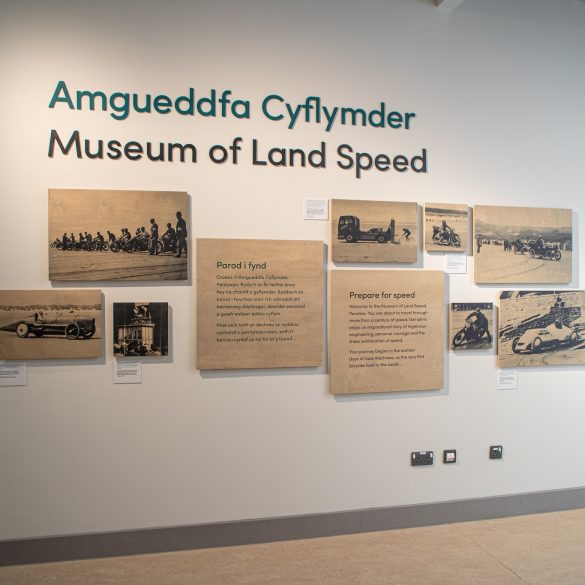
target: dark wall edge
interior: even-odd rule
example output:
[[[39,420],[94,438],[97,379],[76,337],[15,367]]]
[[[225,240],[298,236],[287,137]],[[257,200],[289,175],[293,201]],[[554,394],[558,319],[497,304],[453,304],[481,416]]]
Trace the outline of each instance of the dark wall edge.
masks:
[[[424,504],[261,519],[111,532],[0,541],[0,566],[99,558],[251,544],[322,537],[434,525],[585,508],[585,488],[568,489]]]

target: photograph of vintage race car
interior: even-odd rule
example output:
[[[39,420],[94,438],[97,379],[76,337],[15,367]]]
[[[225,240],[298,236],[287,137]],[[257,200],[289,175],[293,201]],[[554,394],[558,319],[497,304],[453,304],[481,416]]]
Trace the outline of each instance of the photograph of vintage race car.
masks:
[[[573,246],[572,223],[572,210],[566,209],[516,207],[476,205],[474,209],[474,278],[476,283],[570,283],[572,276],[572,250]]]
[[[500,368],[513,367],[572,364],[585,364],[585,291],[565,290],[567,291],[503,291],[500,296],[498,359],[498,364]]]
[[[404,263],[416,263],[418,258],[418,220],[416,203],[383,201],[369,201],[335,199],[331,200],[331,254],[333,262]]]
[[[67,339],[74,340],[80,337],[85,338],[91,338],[95,333],[96,329],[95,318],[79,315],[71,316],[58,313],[53,317],[45,316],[44,312],[40,310],[29,316],[9,324],[3,325],[0,329],[4,331],[14,331],[19,338],[26,338],[31,334],[37,337],[41,337],[51,335],[64,335]]]
[[[524,352],[529,352],[538,353],[544,350],[563,345],[576,344],[579,340],[579,334],[575,328],[568,327],[557,320],[556,322],[543,328],[535,328],[527,330],[521,335],[514,338],[512,342],[512,351],[518,354]]]
[[[22,360],[45,359],[94,358],[102,356],[102,327],[101,322],[102,296],[99,290],[30,290],[26,291],[0,291],[0,359],[17,359]]]

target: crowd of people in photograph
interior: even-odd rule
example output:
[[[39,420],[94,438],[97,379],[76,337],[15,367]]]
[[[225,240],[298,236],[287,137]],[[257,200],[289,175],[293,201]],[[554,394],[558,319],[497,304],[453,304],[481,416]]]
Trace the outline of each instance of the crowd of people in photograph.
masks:
[[[133,235],[127,227],[122,227],[119,236],[107,229],[106,236],[99,231],[94,235],[87,232],[79,232],[77,237],[72,233],[63,233],[62,237],[56,239],[51,243],[51,247],[67,251],[110,251],[115,252],[124,251],[129,253],[143,251],[147,252],[151,255],[158,255],[166,252],[171,253],[176,257],[187,256],[187,226],[181,211],[177,211],[175,228],[170,222],[166,224],[166,231],[160,235],[158,223],[155,218],[150,218],[148,232],[144,226],[136,228]]]
[[[497,246],[501,246],[504,252],[513,252],[517,254],[527,254],[530,256],[556,255],[562,251],[572,251],[571,240],[561,241],[546,241],[542,237],[535,239],[502,239],[483,237],[479,234],[476,239],[477,248],[475,252],[480,253],[482,245]]]

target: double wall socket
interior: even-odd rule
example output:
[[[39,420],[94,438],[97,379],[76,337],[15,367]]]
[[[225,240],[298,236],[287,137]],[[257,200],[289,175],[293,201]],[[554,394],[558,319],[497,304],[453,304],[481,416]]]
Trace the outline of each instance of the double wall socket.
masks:
[[[418,452],[411,452],[411,466],[417,466],[434,465],[434,455],[433,451],[422,451]]]

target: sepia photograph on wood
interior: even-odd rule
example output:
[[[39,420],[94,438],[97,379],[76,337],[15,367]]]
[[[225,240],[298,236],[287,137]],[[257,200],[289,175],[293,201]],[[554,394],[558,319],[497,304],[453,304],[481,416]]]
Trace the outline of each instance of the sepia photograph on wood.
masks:
[[[149,357],[157,357],[169,355],[169,331],[168,302],[126,302],[113,304],[113,341],[114,355],[118,357],[134,356]]]
[[[335,270],[331,272],[329,341],[330,353],[330,390],[332,394],[355,394],[434,390],[442,389],[444,383],[445,293],[445,274],[441,271],[405,270]]]
[[[529,283],[533,284],[570,283],[572,276],[572,210],[566,209],[487,206],[479,205],[474,207],[474,277],[476,283]]]
[[[450,303],[450,349],[454,351],[477,350],[493,349],[494,315],[493,303]]]
[[[417,204],[412,202],[368,201],[332,199],[331,204],[331,258],[335,262],[396,263],[416,263],[418,256],[418,227]]]
[[[288,240],[197,239],[197,369],[204,370],[319,367],[323,364],[324,246],[322,241]]]
[[[190,255],[188,215],[189,197],[185,192],[49,189],[49,280],[54,281],[130,281],[187,280]]]
[[[9,291],[0,291],[0,360],[68,359],[95,358],[102,356],[102,295],[100,290],[32,290]]]
[[[426,203],[424,211],[424,247],[427,252],[464,252],[468,251],[469,235],[469,210],[467,205],[463,204]]]
[[[563,291],[503,291],[500,295],[498,346],[498,366],[502,368],[580,364],[585,364],[585,290],[565,290]]]

